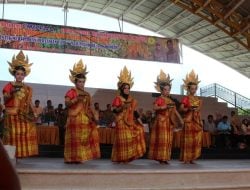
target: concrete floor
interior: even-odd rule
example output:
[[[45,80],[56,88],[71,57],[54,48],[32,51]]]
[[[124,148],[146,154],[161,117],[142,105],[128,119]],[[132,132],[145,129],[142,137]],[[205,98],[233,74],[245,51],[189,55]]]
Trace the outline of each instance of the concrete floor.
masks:
[[[123,190],[127,189],[132,190],[144,189],[149,190],[220,190],[250,190],[250,160],[197,160],[196,164],[188,165],[182,163],[177,160],[172,160],[169,165],[161,165],[155,161],[144,159],[136,160],[128,164],[120,164],[112,163],[109,159],[104,159],[89,161],[83,164],[65,164],[62,158],[29,158],[18,160],[16,166],[20,179],[23,190],[79,190],[83,189],[94,190]]]
[[[178,172],[189,171],[199,172],[204,171],[208,172],[211,171],[250,171],[250,160],[197,160],[195,163],[197,164],[184,164],[177,160],[171,160],[168,165],[162,165],[155,161],[151,160],[143,159],[139,159],[131,162],[127,164],[120,164],[114,163],[107,159],[103,159],[95,160],[88,161],[82,164],[65,164],[62,158],[27,158],[25,159],[18,159],[16,165],[17,170],[20,171],[30,170],[31,171],[44,171],[48,170],[57,172],[61,170],[72,171],[81,171],[83,172],[87,170],[96,171],[101,171],[105,172],[116,171],[145,172],[145,170],[153,172],[154,171],[168,171],[172,172],[174,171]]]

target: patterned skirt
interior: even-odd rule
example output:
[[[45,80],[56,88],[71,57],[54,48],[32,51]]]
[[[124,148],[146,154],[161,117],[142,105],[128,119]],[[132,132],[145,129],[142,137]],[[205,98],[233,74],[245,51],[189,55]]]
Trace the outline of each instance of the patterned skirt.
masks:
[[[64,161],[67,162],[81,162],[98,158],[100,158],[100,153],[99,138],[98,131],[96,127],[96,125],[79,123],[74,121],[77,121],[77,118],[73,119],[68,118],[67,124],[66,127],[65,140],[64,157]]]
[[[193,122],[185,122],[184,128],[181,140],[181,149],[180,160],[183,161],[191,161],[196,159],[201,155],[202,141],[202,130],[200,126],[197,123]]]
[[[25,116],[21,115],[10,115],[6,114],[4,122],[4,128],[6,129],[6,133],[4,136],[4,144],[6,144],[16,146],[16,157],[18,158],[22,158],[31,156],[38,155],[38,151],[37,134],[35,125],[26,118]]]
[[[148,154],[149,159],[160,161],[169,161],[171,158],[171,154],[173,138],[173,132],[172,127],[170,124],[170,123],[169,119],[166,119],[162,120],[159,118],[157,118],[153,126],[151,133],[150,139],[149,156]]]

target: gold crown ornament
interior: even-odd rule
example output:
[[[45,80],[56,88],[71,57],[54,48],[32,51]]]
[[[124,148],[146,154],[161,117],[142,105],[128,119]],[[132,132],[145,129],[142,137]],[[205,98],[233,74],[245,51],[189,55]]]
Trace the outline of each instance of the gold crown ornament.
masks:
[[[69,75],[69,79],[70,79],[72,83],[75,83],[75,79],[78,77],[76,76],[80,74],[83,75],[85,78],[88,72],[85,70],[87,70],[87,66],[85,65],[84,64],[81,58],[77,63],[74,64],[73,69],[72,71],[70,68],[70,71],[71,75]]]
[[[119,79],[117,86],[118,84],[118,88],[119,88],[125,83],[129,85],[131,89],[134,83],[133,81],[133,77],[131,75],[131,71],[128,71],[127,67],[125,65],[124,67],[120,72],[120,76],[118,76],[118,80]]]
[[[187,74],[185,79],[183,79],[184,85],[184,89],[187,90],[189,85],[192,84],[198,85],[200,82],[198,79],[198,76],[194,71],[193,69],[191,72]]]
[[[15,70],[16,72],[17,67],[23,67],[25,70],[25,76],[29,75],[29,74],[31,70],[30,68],[33,63],[30,63],[29,65],[29,60],[27,55],[26,58],[22,50],[18,53],[18,55],[17,56],[13,55],[12,60],[12,62],[9,62],[8,60],[9,67],[10,65],[9,70],[10,74],[14,76],[15,74]]]
[[[159,87],[169,85],[171,86],[173,84],[171,84],[173,79],[170,79],[170,75],[165,73],[161,68],[160,73],[157,77],[157,81],[155,82],[154,83],[155,85],[155,89],[159,92],[161,92],[161,88]]]

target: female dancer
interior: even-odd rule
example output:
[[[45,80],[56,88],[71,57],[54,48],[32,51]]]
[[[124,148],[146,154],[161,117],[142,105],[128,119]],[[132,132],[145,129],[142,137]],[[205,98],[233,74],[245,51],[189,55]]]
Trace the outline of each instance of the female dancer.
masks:
[[[4,86],[3,90],[3,94],[5,107],[5,114],[4,125],[6,133],[4,136],[4,144],[7,144],[16,146],[16,158],[22,158],[32,156],[38,154],[38,149],[36,129],[33,123],[34,119],[34,115],[32,109],[32,88],[23,83],[25,77],[30,73],[30,66],[33,65],[28,63],[28,57],[25,57],[21,50],[15,58],[15,54],[12,59],[12,62],[8,62],[10,67],[9,66],[9,71],[15,78],[15,82],[10,82]]]
[[[111,158],[113,162],[122,163],[127,163],[135,159],[143,156],[146,150],[144,131],[141,120],[140,120],[138,112],[136,110],[137,105],[137,101],[130,95],[130,89],[133,85],[133,79],[131,76],[131,71],[130,73],[125,66],[120,73],[118,85],[119,95],[115,97],[112,104],[115,114],[116,114],[115,119],[116,124],[115,133],[115,138],[112,151],[112,158]]]
[[[65,163],[80,163],[84,161],[99,158],[100,156],[99,138],[97,129],[93,113],[91,109],[91,98],[88,92],[84,91],[84,87],[86,79],[86,67],[81,60],[76,64],[74,65],[73,70],[70,70],[70,79],[75,85],[75,87],[71,89],[66,93],[65,98],[65,103],[68,108],[68,113],[66,126],[65,141],[64,159]]]

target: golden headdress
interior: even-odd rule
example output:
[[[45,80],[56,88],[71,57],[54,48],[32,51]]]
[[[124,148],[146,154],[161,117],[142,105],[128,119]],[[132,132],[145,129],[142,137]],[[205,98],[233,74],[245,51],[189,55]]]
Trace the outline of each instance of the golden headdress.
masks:
[[[26,58],[22,50],[18,53],[18,55],[17,56],[13,55],[12,60],[12,62],[8,62],[9,66],[10,66],[9,69],[10,74],[14,76],[15,75],[15,71],[17,68],[18,67],[23,67],[25,70],[25,76],[29,75],[29,74],[31,70],[30,68],[33,63],[29,64],[29,60],[27,55]]]
[[[86,78],[86,74],[89,73],[85,70],[87,70],[87,66],[83,64],[83,62],[81,58],[77,63],[74,64],[73,69],[73,70],[70,69],[71,76],[70,74],[69,77],[72,83],[75,83],[75,79],[77,78],[77,75],[81,74],[81,75],[85,77],[83,78]]]
[[[134,83],[133,81],[133,77],[131,77],[131,71],[128,71],[127,67],[125,65],[124,67],[120,72],[120,76],[118,76],[118,80],[119,79],[117,86],[118,84],[118,88],[120,88],[124,83],[129,84],[129,85],[131,89]]]
[[[191,72],[187,74],[185,79],[183,79],[184,83],[184,87],[186,91],[187,90],[189,85],[192,84],[198,85],[200,82],[198,79],[198,75],[196,74],[195,73],[193,69]]]
[[[159,92],[161,92],[161,88],[159,87],[169,85],[171,86],[172,85],[171,83],[173,79],[170,79],[170,75],[165,73],[161,68],[160,73],[157,77],[157,81],[155,83],[156,87],[155,85],[155,89]]]

